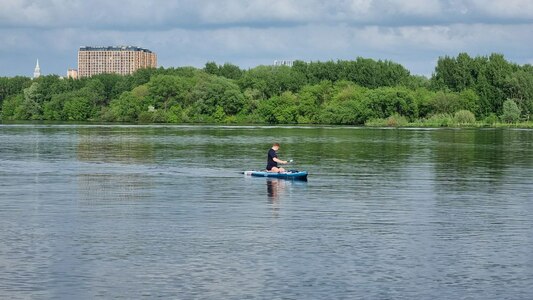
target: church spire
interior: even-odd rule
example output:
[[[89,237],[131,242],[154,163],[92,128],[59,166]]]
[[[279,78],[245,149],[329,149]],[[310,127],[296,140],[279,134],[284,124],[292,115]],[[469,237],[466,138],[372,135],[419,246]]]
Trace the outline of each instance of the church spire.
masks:
[[[34,79],[40,77],[41,73],[39,64],[39,60],[37,58],[37,61],[33,76]]]

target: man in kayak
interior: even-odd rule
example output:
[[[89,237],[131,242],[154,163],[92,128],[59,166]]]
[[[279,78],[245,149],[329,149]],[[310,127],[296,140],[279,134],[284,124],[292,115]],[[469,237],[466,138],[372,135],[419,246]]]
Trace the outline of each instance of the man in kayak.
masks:
[[[279,143],[274,143],[272,147],[268,152],[267,163],[267,168],[266,166],[267,171],[271,172],[275,172],[279,173],[287,171],[283,167],[278,167],[278,163],[281,164],[287,164],[290,162],[279,159],[277,155],[277,151],[278,151],[280,147]]]

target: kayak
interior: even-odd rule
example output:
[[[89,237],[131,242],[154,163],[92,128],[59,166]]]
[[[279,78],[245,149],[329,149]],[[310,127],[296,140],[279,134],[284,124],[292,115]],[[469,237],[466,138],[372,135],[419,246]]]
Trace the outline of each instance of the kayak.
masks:
[[[289,170],[291,171],[282,172],[282,173],[263,171],[245,171],[244,174],[249,176],[258,177],[276,178],[283,179],[296,180],[300,180],[307,181],[308,172],[307,171],[303,171]]]
[[[263,171],[245,171],[244,174],[248,176],[261,177],[276,178],[283,179],[296,180],[300,180],[307,181],[308,172],[306,171],[288,170],[290,171],[282,172],[282,173]]]

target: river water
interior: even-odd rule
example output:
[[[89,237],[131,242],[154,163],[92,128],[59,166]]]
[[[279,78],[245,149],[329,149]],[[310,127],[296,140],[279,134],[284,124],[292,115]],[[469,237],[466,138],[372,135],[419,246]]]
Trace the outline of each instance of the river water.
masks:
[[[0,125],[0,299],[174,298],[179,299],[533,299],[533,131],[500,129],[375,129],[324,127],[127,126],[115,125]],[[267,152],[272,142],[281,142],[280,158],[296,160],[290,168],[310,171],[308,183],[245,177],[241,171],[264,168]]]

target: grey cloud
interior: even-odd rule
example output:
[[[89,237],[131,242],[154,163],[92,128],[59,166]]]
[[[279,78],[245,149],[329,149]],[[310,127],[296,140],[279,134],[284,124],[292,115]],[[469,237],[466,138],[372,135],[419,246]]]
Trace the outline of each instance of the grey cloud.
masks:
[[[0,26],[6,27],[73,28],[94,28],[98,29],[115,28],[135,30],[146,30],[180,28],[247,27],[286,27],[309,24],[333,24],[340,23],[364,26],[368,25],[389,26],[426,25],[438,25],[456,23],[533,23],[533,2],[526,0],[489,1],[473,0],[336,0],[329,1],[309,0],[225,0],[205,0],[201,1],[185,0],[178,1],[162,0],[153,2],[128,0],[119,1],[97,0],[93,1],[73,0],[69,1],[51,0],[36,1],[26,0],[0,0]]]
[[[158,53],[159,63],[165,67],[186,65],[201,66],[207,61],[230,62],[246,67],[270,63],[276,59],[326,60],[351,59],[360,56],[393,60],[403,64],[417,74],[431,74],[438,56],[468,52],[474,55],[500,52],[519,63],[533,62],[533,47],[528,41],[533,38],[533,4],[525,0],[507,0],[504,6],[498,1],[464,0],[338,0],[334,1],[302,0],[253,0],[153,1],[120,1],[0,0],[0,76],[22,74],[31,75],[36,58],[40,58],[43,73],[63,74],[68,67],[76,67],[76,48],[85,45],[136,45],[148,48]]]

